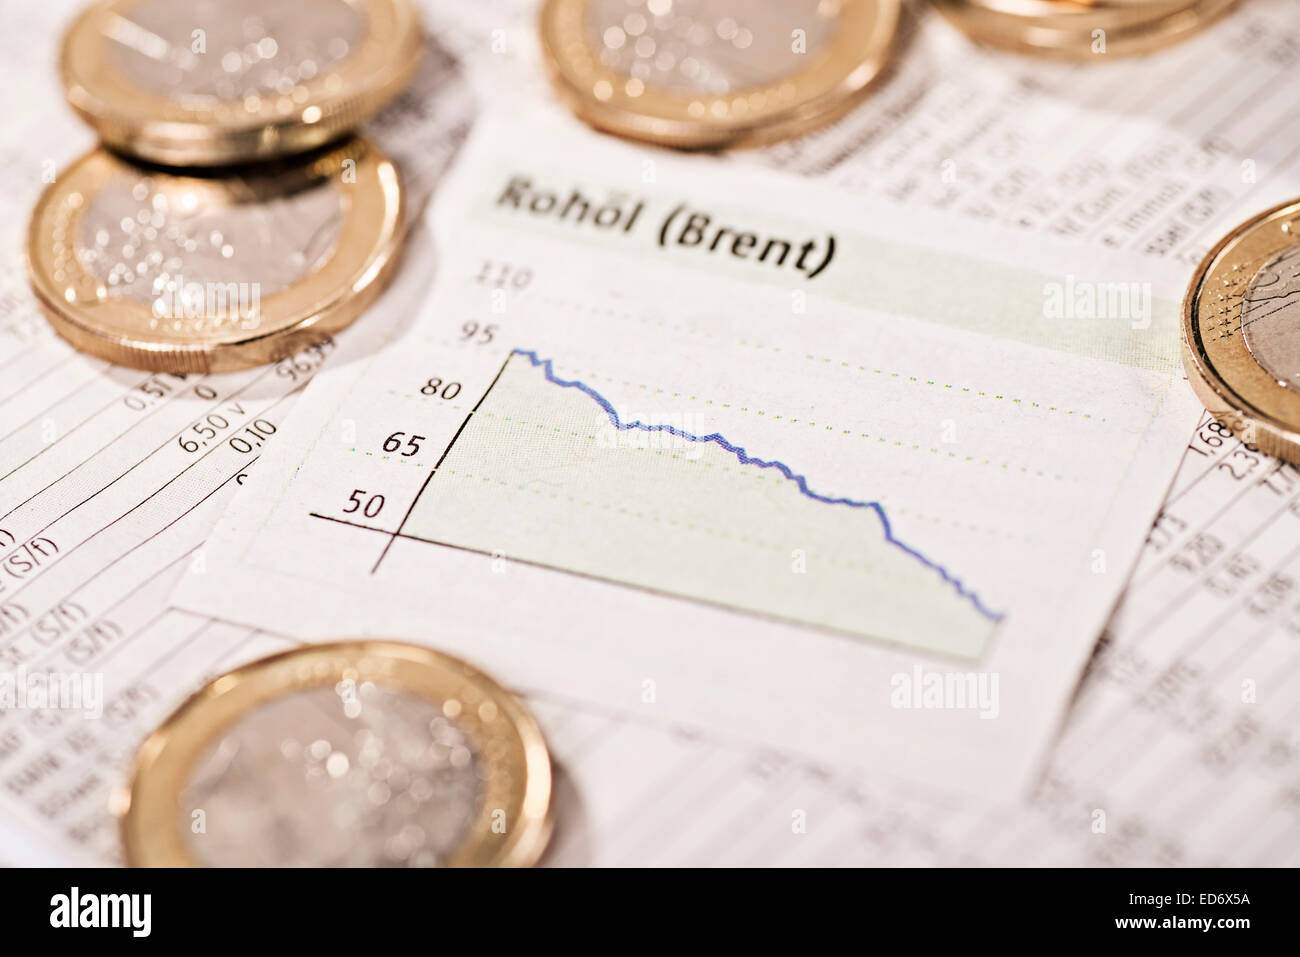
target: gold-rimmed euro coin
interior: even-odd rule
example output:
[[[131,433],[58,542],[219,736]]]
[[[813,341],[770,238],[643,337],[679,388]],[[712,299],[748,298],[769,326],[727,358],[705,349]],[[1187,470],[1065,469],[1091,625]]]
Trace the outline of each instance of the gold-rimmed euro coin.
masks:
[[[1189,6],[1194,0],[1099,0],[1095,3],[1084,0],[964,0],[968,5],[1004,15],[1042,21],[1059,25],[1072,23],[1083,24],[1087,19],[1101,27],[1147,20],[1157,15],[1172,13]]]
[[[756,145],[803,133],[842,114],[854,104],[886,63],[897,27],[900,0],[795,0],[779,4],[756,4],[735,0],[546,0],[539,17],[543,55],[557,93],[584,121],[607,132],[678,148],[719,148]]]
[[[1300,200],[1295,200],[1266,211],[1235,228],[1216,245],[1198,266],[1184,300],[1182,317],[1185,370],[1196,393],[1219,422],[1266,453],[1300,465]]]
[[[1084,3],[1077,0],[934,0],[935,6],[954,24],[976,41],[1002,49],[1069,59],[1103,60],[1108,56],[1124,56],[1151,52],[1183,40],[1204,29],[1234,6],[1239,0],[1102,0],[1096,3]]]
[[[70,27],[62,43],[61,70],[67,101],[114,148],[149,161],[178,166],[233,164],[280,156],[315,148],[355,127],[399,93],[415,72],[424,42],[411,0],[102,0],[86,10]]]
[[[141,745],[128,787],[116,800],[127,862],[135,866],[530,866],[538,861],[550,835],[551,767],[546,743],[535,721],[515,696],[462,661],[423,647],[388,641],[345,641],[300,648],[251,663],[213,680],[183,704]]]
[[[80,158],[43,193],[30,220],[27,245],[30,278],[35,295],[56,331],[78,348],[118,364],[167,372],[219,372],[277,360],[343,329],[378,295],[395,267],[403,230],[403,193],[395,166],[366,140],[354,137],[305,156],[216,172],[183,171],[138,165],[100,147]]]

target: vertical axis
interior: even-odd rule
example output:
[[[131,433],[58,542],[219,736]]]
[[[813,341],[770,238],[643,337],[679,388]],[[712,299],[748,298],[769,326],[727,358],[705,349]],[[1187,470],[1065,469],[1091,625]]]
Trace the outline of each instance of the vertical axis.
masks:
[[[500,379],[513,356],[515,352],[511,351],[507,356],[489,385],[469,412],[444,449],[433,467],[424,480],[398,526],[389,538],[371,570],[371,575],[375,574],[395,540],[401,536],[404,527],[420,498],[424,493],[433,477],[441,466],[452,448],[484,401]]]

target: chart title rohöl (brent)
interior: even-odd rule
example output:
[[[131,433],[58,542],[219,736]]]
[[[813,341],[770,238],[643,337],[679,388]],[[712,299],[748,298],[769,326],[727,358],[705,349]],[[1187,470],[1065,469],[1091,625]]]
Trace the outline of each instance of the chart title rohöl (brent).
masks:
[[[797,272],[807,279],[814,279],[828,267],[835,255],[836,241],[833,233],[818,237],[780,236],[725,223],[715,214],[679,202],[660,220],[655,236],[659,248],[685,250],[751,262],[759,266]],[[536,186],[529,176],[515,175],[510,178],[494,203],[498,207],[615,235],[635,233],[649,202],[614,190],[601,201],[575,187],[565,190]]]

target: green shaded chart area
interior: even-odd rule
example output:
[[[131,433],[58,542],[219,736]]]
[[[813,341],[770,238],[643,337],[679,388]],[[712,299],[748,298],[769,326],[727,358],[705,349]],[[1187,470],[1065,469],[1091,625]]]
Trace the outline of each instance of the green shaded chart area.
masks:
[[[511,559],[870,639],[962,657],[979,657],[1000,619],[964,582],[929,556],[894,538],[883,510],[871,502],[830,497],[784,463],[757,459],[719,435],[704,436],[682,423],[628,420],[589,385],[555,376],[549,361],[517,350],[446,455],[403,526],[404,536]]]

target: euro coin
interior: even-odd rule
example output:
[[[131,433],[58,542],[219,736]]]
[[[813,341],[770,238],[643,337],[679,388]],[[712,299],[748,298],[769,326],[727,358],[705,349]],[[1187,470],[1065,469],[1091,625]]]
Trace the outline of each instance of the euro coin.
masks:
[[[1158,13],[1168,13],[1189,6],[1190,0],[966,0],[970,5],[1006,14],[1027,17],[1065,18],[1084,16],[1112,16],[1118,12],[1126,12],[1131,15],[1148,16]]]
[[[540,33],[544,58],[557,94],[585,121],[599,129],[627,137],[680,148],[719,148],[755,145],[802,133],[839,116],[857,102],[887,61],[899,18],[899,0],[795,0],[779,4],[756,4],[735,0],[547,0],[540,15]]]
[[[99,147],[75,162],[41,197],[30,221],[27,246],[30,279],[35,295],[55,330],[77,348],[124,366],[177,373],[225,371],[277,360],[345,328],[379,294],[394,268],[403,231],[403,193],[395,166],[364,139],[353,138],[303,157],[216,172],[184,171],[139,165]]]
[[[1202,30],[1236,4],[1236,0],[1016,0],[935,0],[936,7],[952,22],[978,42],[1013,51],[1076,59],[1094,59],[1151,52],[1182,40]]]
[[[1300,199],[1270,209],[1234,229],[1211,250],[1196,270],[1184,301],[1182,319],[1185,369],[1192,386],[1209,411],[1232,432],[1264,452],[1300,465]]]
[[[213,680],[177,709],[141,746],[128,788],[117,803],[126,858],[133,866],[529,866],[537,862],[549,838],[551,774],[548,750],[536,722],[513,695],[464,662],[423,647],[387,641],[346,641],[305,647],[259,660]]]
[[[400,92],[414,74],[424,42],[411,0],[108,0],[91,5],[71,26],[62,42],[61,71],[67,100],[109,146],[145,160],[179,166],[231,164],[276,157],[315,148],[357,126]]]
[[[1113,26],[1117,24],[1141,22],[1158,15],[1173,13],[1188,6],[1191,0],[1102,0],[1094,4],[1086,0],[963,0],[968,6],[1007,16],[1033,20],[1035,25],[1050,24],[1079,26],[1090,22],[1097,25]]]

